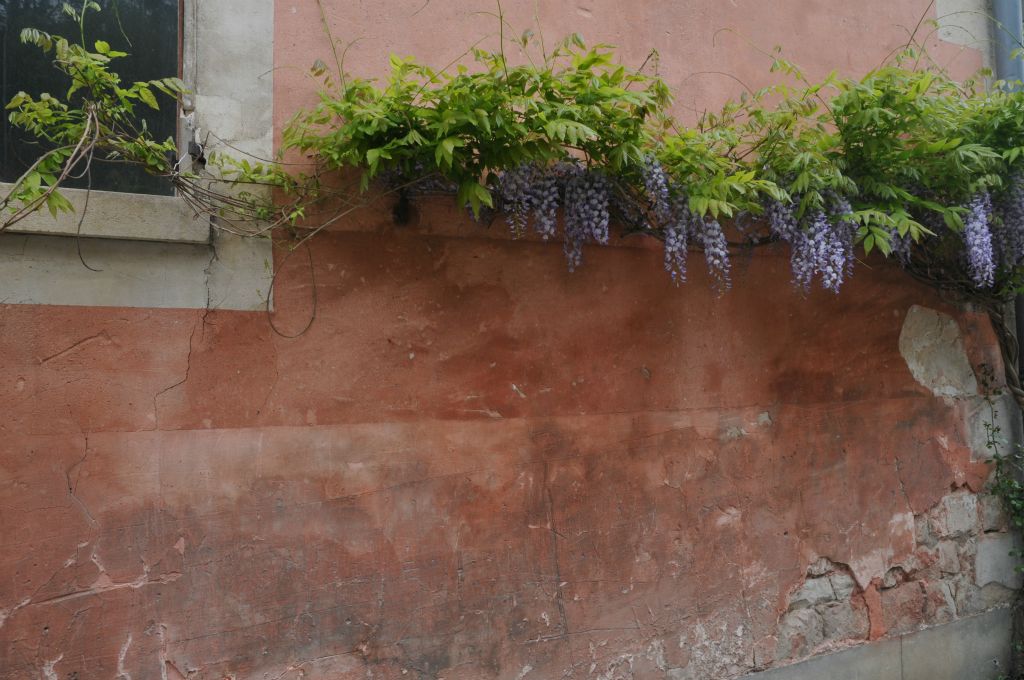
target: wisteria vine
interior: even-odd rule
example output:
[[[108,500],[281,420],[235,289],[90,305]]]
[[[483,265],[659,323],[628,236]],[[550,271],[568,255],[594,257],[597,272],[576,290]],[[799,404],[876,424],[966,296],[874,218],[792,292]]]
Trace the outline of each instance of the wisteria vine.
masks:
[[[589,48],[574,34],[554,48],[539,65],[509,67],[501,52],[473,51],[482,71],[436,72],[410,59],[393,60],[390,85],[381,90],[372,81],[313,69],[326,79],[319,105],[296,116],[283,132],[283,151],[300,151],[312,160],[314,172],[291,173],[281,165],[214,158],[221,182],[277,186],[288,200],[282,205],[264,204],[250,194],[229,196],[202,189],[204,180],[161,165],[146,131],[116,151],[121,159],[167,175],[196,210],[219,215],[221,226],[239,221],[268,221],[247,233],[266,235],[278,228],[304,229],[305,206],[333,199],[322,178],[333,169],[361,168],[363,192],[375,179],[397,195],[396,221],[407,215],[407,202],[429,193],[452,193],[478,217],[484,212],[502,211],[513,237],[522,238],[532,229],[543,240],[561,240],[570,271],[582,266],[587,246],[608,244],[616,222],[625,234],[647,234],[664,242],[663,266],[674,284],[686,281],[689,251],[701,250],[713,285],[724,291],[731,286],[731,236],[746,245],[774,240],[789,245],[793,284],[806,293],[816,286],[837,294],[853,274],[856,249],[882,251],[920,277],[957,282],[961,292],[1004,300],[1024,283],[1024,158],[1024,93],[1010,88],[983,91],[927,67],[914,41],[890,63],[859,79],[830,78],[813,84],[792,64],[778,58],[772,68],[807,87],[770,87],[703,117],[695,128],[683,128],[668,113],[673,96],[661,79],[617,64],[607,46]],[[3,204],[16,218],[46,202],[53,209],[67,209],[53,180],[40,169],[22,178]],[[76,121],[76,103],[21,94],[9,105],[11,122],[27,130],[43,130],[55,110]],[[73,50],[103,75],[112,56],[77,45]],[[22,37],[47,50],[68,42],[35,30]]]

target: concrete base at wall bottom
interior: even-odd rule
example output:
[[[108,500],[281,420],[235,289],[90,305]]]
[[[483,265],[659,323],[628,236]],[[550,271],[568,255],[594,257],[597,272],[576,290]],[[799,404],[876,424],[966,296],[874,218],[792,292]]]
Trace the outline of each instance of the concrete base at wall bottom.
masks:
[[[818,657],[790,666],[744,676],[744,680],[994,680],[1007,673],[1011,650],[1011,612],[1007,609],[1001,609],[895,638],[866,644]]]

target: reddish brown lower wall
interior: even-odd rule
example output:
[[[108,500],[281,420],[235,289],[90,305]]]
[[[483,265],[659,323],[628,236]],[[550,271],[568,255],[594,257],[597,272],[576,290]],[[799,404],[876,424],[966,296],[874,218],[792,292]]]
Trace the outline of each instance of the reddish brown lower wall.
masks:
[[[828,649],[966,615],[996,603],[975,584],[970,560],[975,528],[943,525],[947,505],[980,489],[989,469],[971,460],[962,404],[937,398],[913,378],[897,346],[905,315],[913,303],[951,311],[890,267],[862,268],[840,296],[815,292],[806,298],[789,288],[787,253],[769,250],[737,263],[736,289],[718,299],[699,271],[678,291],[669,285],[655,250],[614,248],[589,251],[583,271],[566,274],[558,246],[398,233],[325,234],[314,246],[319,299],[313,328],[297,340],[278,337],[261,314],[25,306],[0,306],[0,543],[0,678],[365,678],[443,678],[729,677]],[[793,592],[820,574],[851,587],[829,589],[850,626],[818,638],[798,626],[832,600],[802,609]],[[279,326],[299,329],[308,310],[308,273],[299,255],[287,262],[278,292]],[[973,361],[994,363],[990,334],[978,318],[959,314]],[[943,549],[964,559],[955,572],[937,567]],[[954,583],[951,601],[933,587],[941,579]]]

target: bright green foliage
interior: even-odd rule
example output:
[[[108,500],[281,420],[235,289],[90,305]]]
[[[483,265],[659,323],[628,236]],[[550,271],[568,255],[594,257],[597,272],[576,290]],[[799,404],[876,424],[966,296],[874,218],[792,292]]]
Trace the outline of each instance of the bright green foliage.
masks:
[[[962,229],[962,205],[979,190],[1001,191],[1024,150],[1024,98],[1000,87],[987,92],[956,83],[940,70],[920,66],[923,55],[910,48],[890,63],[856,80],[832,76],[812,85],[794,65],[777,58],[773,70],[802,83],[799,87],[780,85],[751,94],[703,116],[693,128],[680,127],[665,111],[672,98],[661,81],[615,64],[606,45],[590,50],[573,36],[538,66],[509,67],[502,53],[472,51],[481,69],[472,73],[462,66],[439,73],[410,59],[392,57],[392,74],[383,88],[361,79],[327,77],[319,106],[297,115],[286,131],[284,144],[314,157],[328,168],[361,167],[364,185],[385,168],[410,178],[436,173],[458,185],[458,202],[491,206],[494,174],[526,162],[551,163],[574,155],[614,176],[619,190],[635,198],[642,195],[638,161],[647,153],[657,158],[695,214],[722,217],[761,212],[765,199],[799,201],[798,215],[823,208],[827,194],[838,193],[851,199],[860,242],[867,253],[877,247],[888,255],[892,236],[909,234],[916,242],[944,223],[952,234]]]
[[[916,242],[933,231],[919,221],[948,226],[953,233],[963,228],[961,206],[980,190],[1000,191],[1016,168],[1024,137],[1024,98],[1000,85],[989,91],[978,90],[973,83],[958,84],[941,71],[919,66],[925,55],[909,48],[892,62],[858,79],[841,79],[832,74],[823,81],[794,90],[779,85],[756,94],[741,110],[745,118],[742,135],[755,152],[761,176],[800,199],[799,212],[821,207],[825,192],[833,191],[849,196],[855,209],[853,217],[861,226],[858,237],[867,253],[877,246],[888,255],[891,234],[911,235]],[[773,69],[807,82],[795,66],[779,58]],[[761,104],[774,98],[782,100],[770,107]]]
[[[745,161],[741,153],[746,142],[743,126],[734,126],[740,107],[730,103],[720,114],[705,114],[699,127],[677,129],[671,120],[665,120],[663,127],[672,131],[656,140],[650,151],[657,157],[677,188],[685,190],[690,211],[698,215],[710,215],[714,217],[733,217],[742,212],[757,214],[761,212],[763,200],[767,197],[782,201],[788,200],[788,195],[774,182],[763,177]]]
[[[328,168],[356,167],[364,169],[363,187],[383,169],[393,169],[410,178],[436,173],[458,186],[458,200],[477,210],[495,205],[490,188],[495,171],[529,162],[547,163],[573,156],[618,173],[642,161],[641,150],[647,143],[646,117],[667,105],[670,98],[664,82],[615,64],[607,45],[588,49],[577,35],[569,37],[538,65],[508,66],[504,54],[471,50],[480,70],[471,73],[464,65],[450,71],[435,71],[409,58],[391,57],[391,75],[382,88],[367,80],[344,77],[336,86],[329,77],[315,109],[299,114],[284,131],[285,146],[316,156]],[[323,76],[324,68],[319,64],[316,71]]]

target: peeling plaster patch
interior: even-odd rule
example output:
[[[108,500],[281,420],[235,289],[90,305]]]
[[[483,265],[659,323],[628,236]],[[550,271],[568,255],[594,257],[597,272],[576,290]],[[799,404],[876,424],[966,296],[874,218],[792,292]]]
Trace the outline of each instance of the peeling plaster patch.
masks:
[[[899,350],[914,378],[934,394],[941,397],[972,397],[978,394],[977,381],[966,354],[960,329],[956,321],[948,315],[915,304],[908,310],[899,339]]]
[[[719,438],[723,443],[736,440],[746,436],[748,434],[742,427],[734,426],[730,426],[723,430]]]
[[[618,680],[621,678],[635,678],[633,673],[635,656],[634,654],[621,654],[608,662],[605,667],[605,671],[596,676],[595,680]],[[591,675],[596,669],[596,663],[591,663]],[[593,657],[595,653],[592,647],[591,653]]]
[[[886,573],[888,566],[892,561],[894,555],[891,546],[874,550],[859,558],[851,561],[849,565],[857,583],[862,589],[866,589],[873,579]]]
[[[752,588],[758,584],[768,579],[770,575],[768,570],[765,564],[761,562],[754,562],[743,567],[741,572],[743,581],[747,588]]]
[[[516,676],[515,680],[523,680],[523,678],[533,670],[533,667],[527,663]]]
[[[31,598],[26,598],[13,607],[5,609],[0,609],[0,628],[2,628],[8,618],[9,618],[20,609],[26,606],[31,602]]]
[[[700,680],[711,677],[733,677],[750,669],[753,664],[753,641],[742,626],[735,626],[735,618],[724,612],[717,615],[716,620],[698,622],[689,630],[682,633],[679,638],[679,648],[689,651],[689,662],[684,668],[673,669],[671,677],[675,680]]]
[[[740,520],[742,516],[742,512],[736,507],[731,506],[721,510],[720,514],[715,519],[715,526],[720,529],[723,527],[736,525]]]
[[[912,512],[896,513],[889,521],[890,534],[894,536],[905,534],[913,536],[915,529],[915,518]]]
[[[59,680],[57,673],[55,671],[55,667],[63,658],[63,652],[54,659],[46,662],[45,662],[42,668],[42,673],[45,680]]]
[[[649,644],[647,650],[647,657],[655,666],[659,670],[664,671],[668,669],[668,664],[666,660],[664,643],[661,639],[656,639]]]

